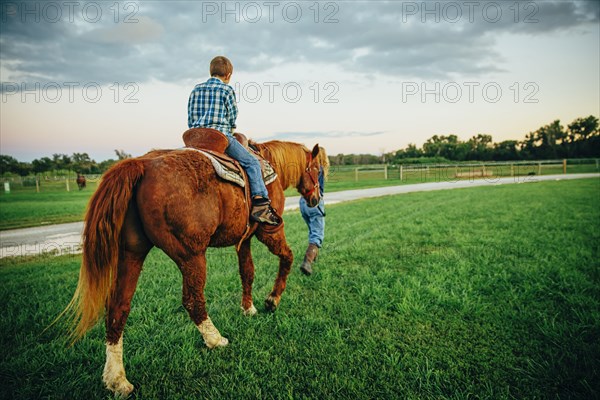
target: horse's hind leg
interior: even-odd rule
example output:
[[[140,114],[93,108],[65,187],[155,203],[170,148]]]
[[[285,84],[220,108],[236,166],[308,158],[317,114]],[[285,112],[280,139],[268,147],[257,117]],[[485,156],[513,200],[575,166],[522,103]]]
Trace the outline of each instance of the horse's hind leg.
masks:
[[[291,250],[287,243],[284,231],[282,229],[273,234],[267,234],[262,231],[257,232],[257,238],[267,246],[271,253],[278,256],[280,260],[279,265],[279,272],[272,291],[265,301],[265,305],[268,310],[273,311],[278,307],[282,293],[285,290],[287,279],[293,263],[293,255]]]
[[[252,286],[254,278],[254,273],[255,271],[251,253],[251,240],[247,240],[242,243],[238,251],[238,256],[239,270],[242,283],[242,296],[241,307],[244,315],[249,316],[255,315],[257,311],[253,304],[252,293]]]
[[[228,339],[222,336],[211,320],[206,311],[205,304],[204,289],[206,281],[206,262],[205,253],[203,252],[195,256],[185,258],[185,260],[178,260],[178,264],[183,276],[183,305],[201,333],[207,347],[212,348],[220,346],[226,346],[228,343]]]
[[[122,334],[130,311],[130,307],[144,260],[152,246],[135,219],[135,211],[131,210],[127,214],[121,237],[121,246],[117,270],[116,286],[107,305],[106,324],[106,361],[103,373],[103,381],[108,389],[120,395],[127,395],[133,391],[133,385],[127,380],[123,363],[123,341]]]

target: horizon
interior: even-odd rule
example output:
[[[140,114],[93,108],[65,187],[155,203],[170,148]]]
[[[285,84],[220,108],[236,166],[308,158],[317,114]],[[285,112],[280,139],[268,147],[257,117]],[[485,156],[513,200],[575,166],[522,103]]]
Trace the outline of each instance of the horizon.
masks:
[[[341,154],[345,156],[348,155],[366,155],[379,156],[392,154],[400,150],[405,150],[409,145],[414,144],[419,149],[423,149],[424,144],[434,136],[427,138],[422,144],[410,143],[401,148],[395,149],[385,153],[371,153],[367,152],[361,153],[332,153],[326,148],[328,157],[335,157]],[[0,151],[0,155],[10,156],[16,159],[20,162],[30,163],[34,160],[46,157],[51,158],[55,154],[71,156],[75,153],[85,154],[85,151],[74,151],[70,153],[59,152],[57,153],[48,154],[26,160],[18,158]],[[453,135],[457,136],[459,142],[466,142],[479,134],[486,135],[485,131],[468,137],[462,137],[454,133],[449,133],[442,135],[436,135],[447,137]],[[521,139],[510,138],[499,141],[494,140],[492,135],[492,144],[497,144],[506,141],[515,141],[518,143],[522,143],[526,140],[525,136],[531,132],[522,135]],[[91,160],[98,163],[111,160],[117,160],[116,151],[121,149],[112,149],[113,157],[98,160],[90,155]],[[567,123],[560,121],[562,126],[566,128],[569,123],[574,121],[570,121]],[[557,120],[553,120],[543,125],[547,125]],[[582,116],[576,118],[584,118],[589,116]],[[275,140],[273,139],[267,139],[262,141]],[[142,154],[137,155],[132,155],[133,158]],[[598,118],[597,116],[593,115],[594,117]]]

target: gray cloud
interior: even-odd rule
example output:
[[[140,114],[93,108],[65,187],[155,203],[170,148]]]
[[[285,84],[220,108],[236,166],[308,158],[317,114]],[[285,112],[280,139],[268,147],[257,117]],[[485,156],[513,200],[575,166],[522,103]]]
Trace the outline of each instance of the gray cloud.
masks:
[[[313,2],[282,2],[269,6],[264,2],[120,2],[116,8],[113,2],[78,2],[71,15],[64,2],[50,2],[58,6],[63,18],[57,20],[55,10],[44,2],[20,2],[2,3],[0,31],[0,59],[11,80],[21,82],[62,81],[110,83],[115,82],[142,82],[154,79],[171,82],[194,80],[207,75],[207,63],[215,54],[226,54],[233,60],[237,70],[259,71],[282,65],[306,62],[336,65],[348,71],[363,74],[379,73],[410,78],[444,78],[460,75],[479,75],[502,71],[501,57],[494,48],[497,35],[504,33],[535,35],[567,29],[584,29],[600,21],[600,6],[594,1],[448,2],[344,1],[319,3],[317,8]],[[462,15],[457,19],[458,8]]]

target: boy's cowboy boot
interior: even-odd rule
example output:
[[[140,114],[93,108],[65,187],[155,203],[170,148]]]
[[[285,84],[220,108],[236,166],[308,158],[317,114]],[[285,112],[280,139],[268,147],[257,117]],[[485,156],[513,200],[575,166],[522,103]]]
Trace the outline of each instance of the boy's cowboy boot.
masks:
[[[265,223],[271,225],[277,226],[281,224],[281,220],[274,211],[271,206],[269,200],[261,198],[253,200],[253,206],[250,214],[250,218],[254,221],[261,223]]]
[[[311,275],[313,271],[312,270],[312,264],[317,257],[319,248],[316,244],[310,243],[306,251],[303,263],[302,263],[300,268],[302,272],[306,275]]]

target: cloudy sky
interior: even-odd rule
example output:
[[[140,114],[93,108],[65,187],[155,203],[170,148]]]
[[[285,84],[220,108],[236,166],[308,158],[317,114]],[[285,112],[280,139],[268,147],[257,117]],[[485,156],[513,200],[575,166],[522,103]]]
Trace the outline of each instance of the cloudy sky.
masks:
[[[182,132],[187,128],[187,100],[193,85],[208,79],[208,64],[214,55],[226,55],[235,65],[231,84],[236,90],[239,106],[238,129],[257,140],[282,139],[326,146],[330,154],[391,152],[412,143],[419,145],[433,135],[455,134],[464,140],[479,133],[491,134],[495,141],[523,138],[525,134],[559,118],[565,126],[577,117],[600,114],[600,7],[598,1],[320,1],[166,1],[54,1],[38,2],[2,1],[0,30],[1,126],[0,152],[24,161],[60,153],[85,152],[98,161],[115,157],[114,148],[139,156],[153,148],[180,148]]]

